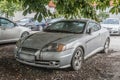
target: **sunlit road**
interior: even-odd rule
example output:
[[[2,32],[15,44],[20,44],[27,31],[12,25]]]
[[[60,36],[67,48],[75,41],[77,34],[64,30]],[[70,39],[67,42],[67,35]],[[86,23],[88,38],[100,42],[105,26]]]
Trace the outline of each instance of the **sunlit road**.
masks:
[[[113,49],[115,51],[120,51],[120,36],[111,36],[110,49]]]

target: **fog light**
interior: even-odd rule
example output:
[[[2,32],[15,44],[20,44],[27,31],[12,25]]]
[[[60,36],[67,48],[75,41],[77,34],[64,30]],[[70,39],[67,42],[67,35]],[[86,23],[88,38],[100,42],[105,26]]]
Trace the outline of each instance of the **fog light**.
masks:
[[[55,61],[51,61],[49,65],[56,65],[56,62]]]

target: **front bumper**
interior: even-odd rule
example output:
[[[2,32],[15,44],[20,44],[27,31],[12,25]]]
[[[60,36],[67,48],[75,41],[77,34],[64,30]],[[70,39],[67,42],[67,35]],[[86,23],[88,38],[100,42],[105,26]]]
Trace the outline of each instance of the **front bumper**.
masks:
[[[40,52],[39,50],[35,53],[31,55],[32,56],[34,57],[32,58],[31,59],[30,56],[29,57],[30,59],[28,61],[27,57],[26,59],[24,58],[22,58],[18,55],[22,54],[26,54],[25,53],[21,51],[16,51],[18,50],[15,51],[16,55],[15,53],[16,60],[22,63],[27,64],[33,66],[39,67],[54,68],[65,68],[70,67],[72,56],[74,52],[74,49],[70,49],[62,52]]]
[[[110,31],[110,35],[120,35],[120,31],[118,30],[110,30],[109,33]]]

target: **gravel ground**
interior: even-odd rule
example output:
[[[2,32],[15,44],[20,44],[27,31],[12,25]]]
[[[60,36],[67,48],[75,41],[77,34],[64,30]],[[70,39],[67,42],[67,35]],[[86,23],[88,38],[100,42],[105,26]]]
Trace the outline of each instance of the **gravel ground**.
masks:
[[[84,65],[81,70],[77,71],[71,71],[71,69],[70,68],[64,69],[50,69],[34,67],[26,65],[20,63],[15,60],[13,51],[14,47],[14,44],[9,44],[11,45],[4,45],[0,46],[0,80],[120,80],[120,68],[119,70],[120,64],[120,56],[118,52],[114,55],[112,54],[116,52],[110,51],[112,53],[106,54],[104,54],[100,53],[87,60],[86,61]]]

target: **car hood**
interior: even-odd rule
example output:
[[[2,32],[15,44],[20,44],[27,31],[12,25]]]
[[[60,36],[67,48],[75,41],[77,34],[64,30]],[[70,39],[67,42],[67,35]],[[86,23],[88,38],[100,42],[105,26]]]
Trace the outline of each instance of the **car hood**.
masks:
[[[37,49],[42,49],[45,45],[49,43],[58,41],[63,40],[63,39],[69,37],[71,37],[75,34],[71,34],[59,33],[54,33],[40,32],[42,33],[38,32],[40,33],[36,33],[31,36],[24,41],[22,47],[32,48]]]
[[[114,24],[102,24],[100,25],[104,28],[111,28],[111,29],[115,28],[119,28],[120,26],[120,25]]]

